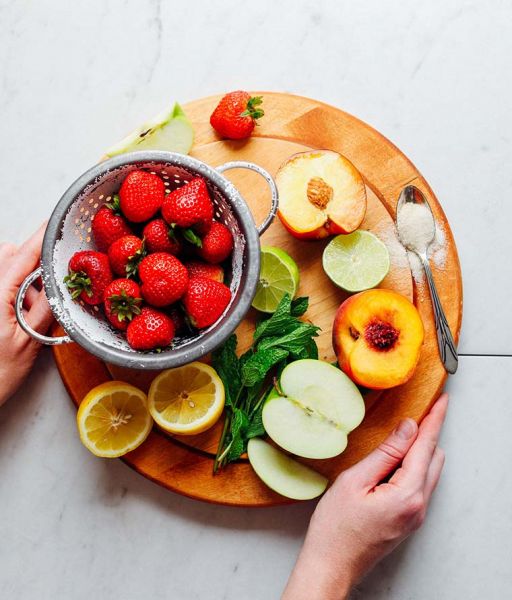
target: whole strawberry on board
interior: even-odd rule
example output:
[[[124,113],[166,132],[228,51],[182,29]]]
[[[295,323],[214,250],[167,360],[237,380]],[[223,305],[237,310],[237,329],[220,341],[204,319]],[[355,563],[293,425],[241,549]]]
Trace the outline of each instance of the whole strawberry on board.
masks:
[[[253,97],[248,93],[244,91],[235,91],[227,94],[223,97],[215,109],[210,118],[210,125],[223,137],[236,140],[248,138],[252,133],[256,124],[256,121],[264,115],[264,111],[261,107],[263,100],[261,96],[257,96]]]
[[[151,307],[144,307],[141,311],[140,315],[135,316],[129,324],[127,328],[127,340],[129,345],[136,350],[151,350],[164,348],[170,345],[174,337],[175,332],[173,322],[171,318],[163,313]]]
[[[108,249],[108,256],[113,272],[122,277],[134,277],[137,273],[139,264],[145,253],[143,241],[135,235],[127,235],[115,241]]]
[[[162,252],[158,252],[147,256],[142,260],[139,266],[139,277],[142,283],[141,288],[142,295],[145,301],[154,306],[159,307],[167,306],[176,302],[181,299],[187,288],[189,279],[187,270],[183,264],[174,256],[170,254]]]
[[[106,252],[112,243],[121,237],[132,234],[132,230],[124,218],[120,215],[119,196],[115,194],[111,201],[102,206],[95,215],[92,221],[92,232],[96,247],[100,252]]]
[[[68,267],[69,271],[68,275],[63,280],[70,291],[73,299],[79,298],[84,302],[91,305],[101,304],[105,288],[109,285],[112,280],[112,273],[108,257],[105,253],[89,250],[76,252],[71,258]]]
[[[148,253],[163,252],[167,252],[176,256],[181,250],[181,244],[178,240],[174,232],[163,219],[154,219],[147,224],[143,230],[143,237],[146,249]]]
[[[194,277],[190,281],[182,302],[192,325],[198,328],[204,328],[210,326],[218,320],[228,305],[231,299],[231,292],[229,288],[222,283],[203,277]]]
[[[120,202],[120,207],[123,214],[128,220],[137,223],[141,223],[150,219],[156,214],[162,205],[165,195],[165,187],[161,178],[154,174],[141,170],[135,170],[128,174],[121,185],[119,192]]]
[[[107,318],[115,328],[122,331],[126,330],[130,321],[137,315],[141,314],[141,308],[142,300],[140,288],[138,284],[132,280],[124,278],[125,279],[115,279],[106,287],[103,295],[104,309]]]
[[[214,221],[208,233],[201,238],[201,243],[197,250],[197,254],[207,262],[213,264],[221,263],[230,256],[233,249],[233,237],[229,229],[222,223]]]
[[[191,261],[184,263],[190,279],[194,277],[205,277],[222,283],[224,279],[224,269],[219,265],[210,264],[199,261]]]
[[[196,239],[194,232],[200,234],[204,234],[208,232],[212,224],[214,209],[205,180],[203,178],[197,177],[169,194],[164,199],[161,212],[164,219],[171,227],[178,226],[184,229],[183,233],[184,237],[190,241]],[[189,231],[192,227],[194,231]]]

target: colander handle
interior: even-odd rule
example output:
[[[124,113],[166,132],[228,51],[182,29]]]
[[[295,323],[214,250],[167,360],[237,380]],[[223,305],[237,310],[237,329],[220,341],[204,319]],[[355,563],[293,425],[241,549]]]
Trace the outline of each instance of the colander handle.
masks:
[[[270,173],[258,165],[250,162],[242,161],[231,161],[215,168],[221,173],[230,169],[243,168],[251,170],[261,175],[268,183],[271,193],[271,206],[268,214],[262,224],[257,227],[258,234],[262,235],[270,225],[275,218],[278,208],[278,192],[276,184]]]
[[[23,311],[23,302],[27,291],[29,287],[36,279],[42,275],[42,269],[39,267],[29,275],[25,279],[18,290],[15,301],[15,307],[16,317],[20,326],[28,335],[41,344],[50,345],[58,345],[72,342],[70,336],[52,337],[41,334],[32,329],[26,320]]]

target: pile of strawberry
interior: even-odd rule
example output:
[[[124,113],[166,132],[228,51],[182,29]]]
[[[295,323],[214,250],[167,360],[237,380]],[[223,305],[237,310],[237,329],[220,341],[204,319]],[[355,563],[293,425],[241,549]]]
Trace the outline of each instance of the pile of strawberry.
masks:
[[[72,297],[90,305],[102,305],[106,317],[115,329],[125,331],[128,343],[134,350],[150,350],[168,347],[176,334],[184,333],[187,327],[200,329],[215,324],[231,300],[231,290],[223,283],[224,271],[221,264],[230,257],[233,247],[233,239],[229,228],[213,219],[214,208],[204,179],[197,177],[168,194],[160,176],[141,170],[134,170],[125,178],[117,195],[97,212],[92,223],[92,230],[97,250],[76,251],[69,263],[69,274],[64,278]]]

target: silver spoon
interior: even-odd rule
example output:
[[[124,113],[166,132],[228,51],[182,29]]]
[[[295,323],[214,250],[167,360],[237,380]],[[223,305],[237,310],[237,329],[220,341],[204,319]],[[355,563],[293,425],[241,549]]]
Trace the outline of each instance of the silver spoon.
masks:
[[[426,275],[434,311],[438,345],[440,356],[446,371],[452,374],[456,372],[458,365],[458,355],[448,323],[443,309],[440,300],[433,277],[428,258],[428,250],[435,236],[435,220],[429,204],[421,191],[414,186],[408,185],[402,191],[398,200],[396,222],[400,240],[405,247],[416,254],[421,261]],[[422,204],[428,208],[428,214],[424,210],[422,214],[424,220],[425,234],[419,245],[411,243],[411,237],[404,219],[402,210],[407,203]],[[428,219],[426,215],[430,215],[431,221],[431,228]]]

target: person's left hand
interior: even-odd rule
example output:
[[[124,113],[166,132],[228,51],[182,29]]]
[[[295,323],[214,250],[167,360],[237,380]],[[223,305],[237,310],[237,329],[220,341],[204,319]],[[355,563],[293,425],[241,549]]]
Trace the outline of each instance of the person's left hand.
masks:
[[[9,243],[0,243],[0,406],[16,391],[30,371],[41,345],[36,342],[21,329],[15,315],[14,304],[17,290],[27,275],[38,266],[44,232],[46,227],[45,222],[30,238],[19,247]],[[40,291],[32,286],[27,291],[24,304],[26,319],[30,326],[41,333],[46,333],[53,319],[44,291]]]

